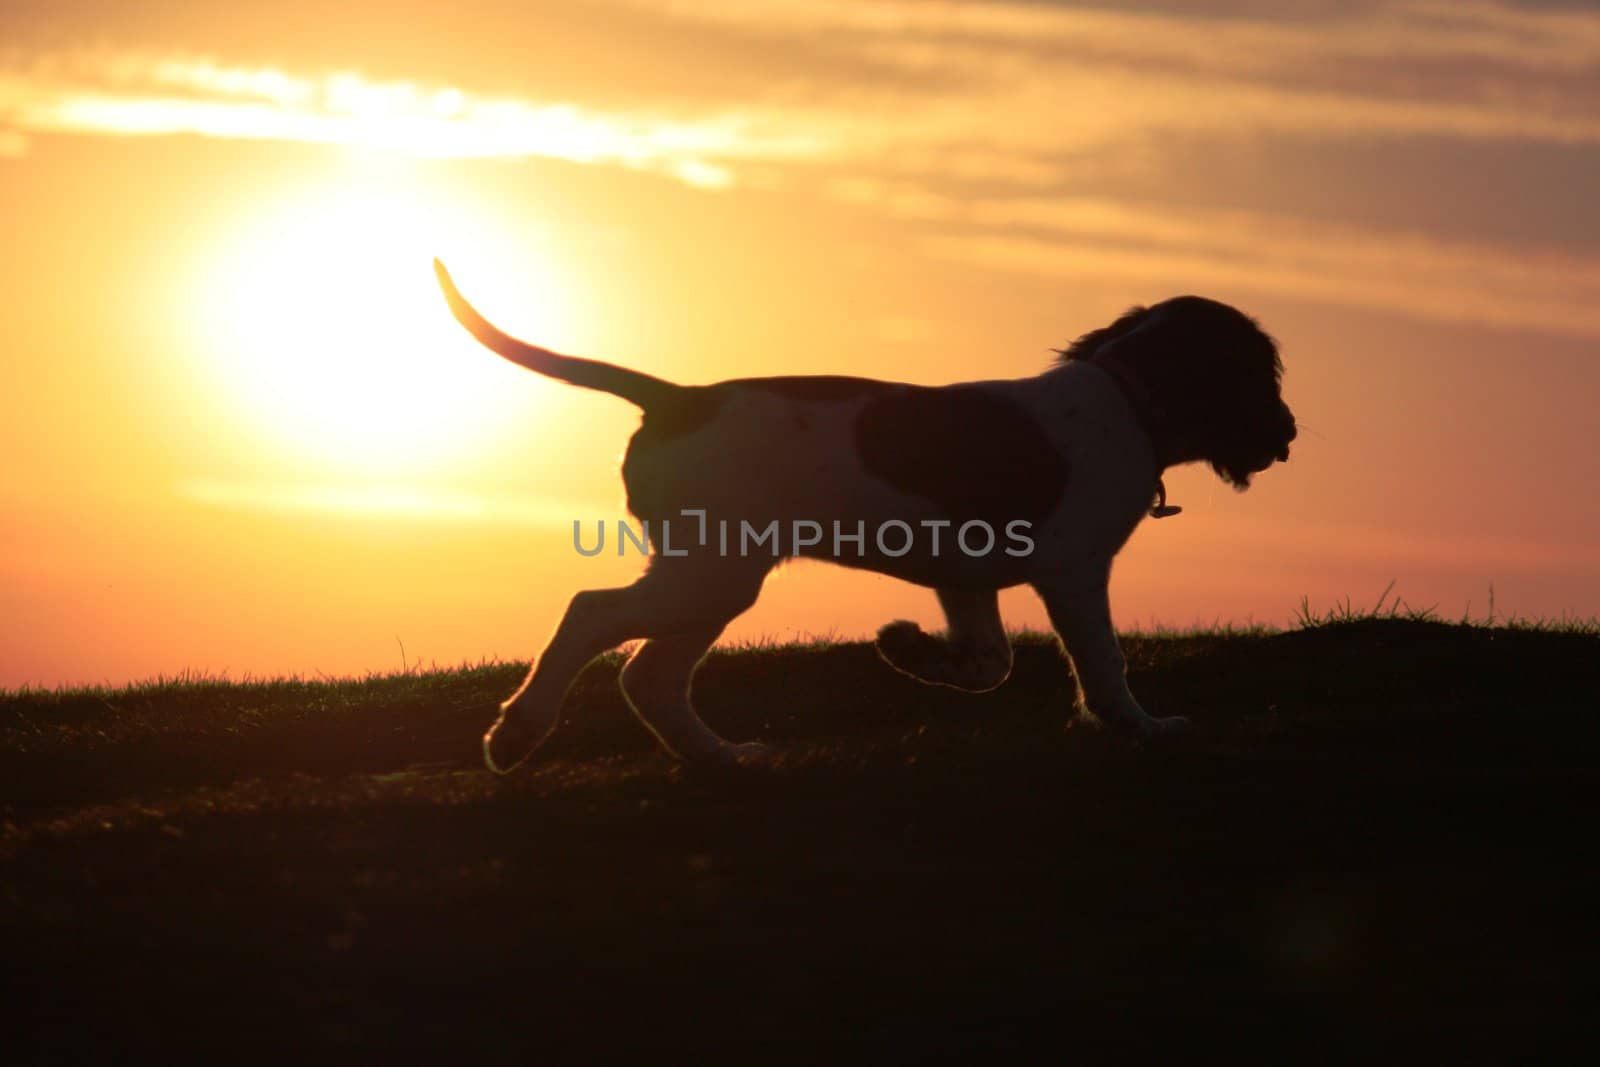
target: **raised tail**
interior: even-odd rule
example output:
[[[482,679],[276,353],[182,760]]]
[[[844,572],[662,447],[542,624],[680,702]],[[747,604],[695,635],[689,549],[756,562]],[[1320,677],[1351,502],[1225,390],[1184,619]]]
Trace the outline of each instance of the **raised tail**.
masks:
[[[659,407],[682,392],[684,387],[655,377],[605,362],[563,355],[513,338],[488,322],[460,293],[443,264],[435,258],[433,266],[444,296],[455,318],[483,345],[512,362],[541,374],[579,386],[609,393],[630,401],[646,411]]]

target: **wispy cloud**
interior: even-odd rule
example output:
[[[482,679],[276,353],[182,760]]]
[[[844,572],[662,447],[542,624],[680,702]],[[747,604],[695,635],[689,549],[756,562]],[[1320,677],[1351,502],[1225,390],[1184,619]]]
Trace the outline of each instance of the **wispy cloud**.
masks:
[[[35,131],[135,136],[179,133],[381,148],[444,158],[539,157],[648,170],[703,188],[726,188],[759,171],[762,184],[818,193],[914,223],[930,253],[985,267],[1047,275],[1114,277],[1167,287],[1234,286],[1451,322],[1489,323],[1600,337],[1600,258],[1562,251],[1273,214],[1127,200],[1092,177],[1096,160],[1144,158],[1159,171],[1175,138],[1217,147],[1434,138],[1515,148],[1530,141],[1588,151],[1600,144],[1600,12],[1469,1],[1404,0],[1278,16],[1205,17],[1131,9],[980,0],[656,0],[614,4],[705,31],[710,68],[760,39],[772,68],[720,95],[622,94],[600,109],[581,100],[481,94],[465,86],[231,64],[215,57],[108,50],[42,54],[0,52],[0,156],[21,156]]]
[[[1383,231],[1260,213],[1171,207],[1082,198],[954,202],[892,188],[883,194],[888,211],[921,212],[946,225],[926,243],[935,254],[993,268],[1048,276],[1123,279],[1171,287],[1224,286],[1394,312],[1435,321],[1529,328],[1577,336],[1600,337],[1600,258],[1556,251],[1442,239],[1419,233]]]
[[[1590,71],[1600,56],[1600,21],[1592,11],[1508,5],[1480,0],[1404,0],[1356,5],[1321,5],[1309,11],[1286,6],[1278,17],[1257,10],[1248,15],[1208,14],[1204,4],[1191,5],[1188,12],[1141,10],[1138,4],[1108,6],[985,0],[770,0],[758,5],[729,0],[640,0],[634,6],[663,7],[684,17],[792,32],[835,31],[875,38],[1021,46],[1068,60],[1084,55],[1158,61],[1165,67],[1177,61],[1195,69],[1291,73],[1303,79],[1307,61],[1323,64],[1371,58],[1400,66],[1428,59],[1464,59],[1538,71]]]
[[[629,6],[684,24],[797,45],[769,51],[774,63],[754,88],[741,81],[722,98],[651,92],[628,105],[597,109],[574,100],[479,95],[468,87],[235,65],[207,56],[107,50],[47,53],[0,52],[0,127],[126,134],[177,133],[372,146],[446,157],[537,156],[660,170],[697,184],[724,185],[750,160],[804,160],[945,172],[955,157],[972,177],[1047,182],[1063,156],[1176,132],[1239,138],[1264,133],[1346,137],[1426,136],[1600,144],[1600,12],[1517,8],[1482,2],[1396,2],[1314,17],[1216,17],[986,0],[654,0]],[[738,38],[708,41],[708,64],[734,59]]]
[[[892,138],[944,135],[1020,149],[1073,146],[1165,130],[1198,130],[1242,134],[1257,130],[1343,135],[1428,135],[1589,142],[1600,140],[1593,100],[1600,83],[1600,12],[1520,9],[1491,3],[1395,2],[1310,17],[1209,17],[1032,3],[993,3],[980,0],[780,0],[756,5],[730,0],[672,0],[668,8],[680,17],[767,35],[826,40],[829,50],[921,78],[882,82],[875,92],[812,80],[790,95],[827,100],[920,96],[922,102],[880,132]]]
[[[0,124],[15,155],[24,148],[23,132],[65,132],[128,136],[178,134],[376,148],[440,158],[544,157],[583,163],[604,163],[664,173],[693,185],[720,188],[733,182],[729,161],[805,157],[822,150],[816,139],[797,130],[780,130],[736,109],[679,117],[642,111],[606,112],[567,102],[479,96],[451,86],[427,86],[408,81],[373,81],[351,71],[308,77],[277,69],[230,66],[204,57],[93,52],[38,56],[0,66]]]

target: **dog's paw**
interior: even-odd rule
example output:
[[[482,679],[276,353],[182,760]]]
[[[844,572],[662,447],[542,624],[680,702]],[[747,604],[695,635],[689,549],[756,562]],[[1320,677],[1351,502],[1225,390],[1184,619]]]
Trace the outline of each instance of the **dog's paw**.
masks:
[[[945,683],[950,664],[950,651],[945,642],[924,632],[916,622],[900,620],[886,625],[879,630],[875,644],[880,657],[894,669],[918,681],[929,684]]]
[[[760,765],[769,764],[777,758],[777,749],[772,746],[758,742],[746,742],[730,745],[732,760],[741,765]]]
[[[1080,707],[1077,715],[1068,725],[1081,725],[1103,730],[1112,735],[1142,739],[1176,738],[1189,732],[1192,724],[1188,718],[1180,716],[1158,718],[1147,716],[1140,717],[1099,715]]]
[[[885,625],[878,631],[875,644],[880,656],[892,666],[909,673],[915,673],[914,668],[920,663],[926,662],[937,648],[938,642],[923,631],[917,623],[907,620],[898,620]]]
[[[1140,732],[1142,736],[1153,738],[1182,736],[1190,731],[1191,725],[1189,718],[1181,716],[1172,716],[1163,718],[1151,718],[1141,725]]]
[[[770,764],[776,757],[776,748],[759,742],[729,743],[719,753],[717,762],[740,766],[756,766]]]
[[[1009,645],[1003,641],[990,645],[953,645],[946,639],[927,634],[914,622],[902,620],[885,625],[877,634],[876,645],[880,657],[896,670],[926,684],[941,685],[969,692],[985,692],[1000,686],[1010,674],[1012,662]]]
[[[510,715],[504,712],[483,736],[483,749],[486,766],[494,773],[505,776],[524,762],[537,749],[547,732],[527,722],[524,718]]]

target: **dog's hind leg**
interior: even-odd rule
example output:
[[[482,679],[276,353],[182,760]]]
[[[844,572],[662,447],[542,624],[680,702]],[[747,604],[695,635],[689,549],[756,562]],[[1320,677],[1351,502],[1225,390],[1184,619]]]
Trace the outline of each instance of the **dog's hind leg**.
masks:
[[[496,773],[506,773],[528,757],[547,738],[557,722],[562,699],[579,671],[593,658],[627,640],[702,633],[712,626],[718,633],[726,623],[754,602],[771,561],[739,561],[744,567],[729,568],[724,561],[709,557],[653,557],[645,575],[628,587],[583,591],[574,596],[553,636],[517,692],[502,704],[500,717],[483,738],[486,762]]]
[[[926,683],[944,685],[968,691],[981,692],[997,688],[1010,675],[1013,653],[999,613],[997,591],[988,589],[963,589],[943,588],[936,591],[948,623],[948,634],[944,638],[928,635],[913,622],[902,620],[887,625],[878,632],[876,644],[881,657],[896,669]]]

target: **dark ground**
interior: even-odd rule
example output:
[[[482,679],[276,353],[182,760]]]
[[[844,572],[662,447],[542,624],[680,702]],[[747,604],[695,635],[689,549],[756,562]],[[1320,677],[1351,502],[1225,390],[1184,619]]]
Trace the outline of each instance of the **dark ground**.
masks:
[[[568,700],[568,721],[538,765],[501,781],[480,769],[476,739],[521,672],[512,666],[334,684],[182,685],[110,693],[0,695],[1,1060],[9,1062],[400,1061],[914,1062],[1201,1052],[1221,1044],[1285,1062],[1457,1054],[1524,1059],[1592,1043],[1597,868],[1595,846],[1600,636],[1373,619],[1274,635],[1129,639],[1132,686],[1152,713],[1192,715],[1192,739],[1152,748],[1065,724],[1070,681],[1051,645],[1023,642],[1012,682],[984,697],[923,688],[889,671],[864,644],[716,654],[697,685],[705,718],[731,738],[776,741],[782,754],[775,770],[729,778],[685,774],[655,752],[616,694],[614,658],[590,667]]]

